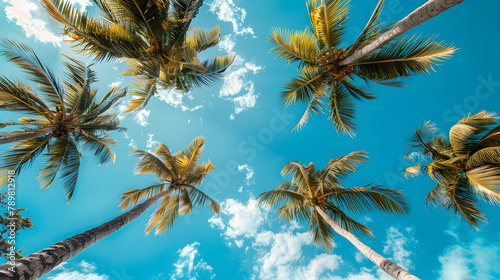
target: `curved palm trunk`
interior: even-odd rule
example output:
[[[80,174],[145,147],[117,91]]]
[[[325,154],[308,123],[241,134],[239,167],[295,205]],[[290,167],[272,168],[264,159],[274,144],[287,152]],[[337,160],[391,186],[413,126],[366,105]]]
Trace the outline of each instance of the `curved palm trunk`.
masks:
[[[58,127],[58,125],[52,125],[52,126],[45,128],[26,133],[18,134],[10,136],[2,137],[0,139],[0,144],[4,144],[16,142],[24,140],[29,139],[40,137],[56,131]]]
[[[345,238],[349,241],[363,254],[379,267],[390,275],[396,279],[401,280],[419,280],[421,279],[411,274],[407,271],[401,267],[389,260],[385,258],[363,243],[356,237],[352,234],[342,228],[319,206],[315,205],[314,207],[318,212],[327,222],[332,228],[336,232]]]
[[[380,48],[420,24],[436,16],[458,4],[466,0],[430,0],[421,6],[399,22],[392,28],[377,39],[352,55],[339,62],[340,65],[346,65],[355,61],[367,55]]]
[[[9,264],[0,265],[0,280],[29,280],[38,278],[51,270],[59,264],[73,257],[99,240],[113,233],[133,220],[138,217],[162,197],[170,193],[173,189],[169,187],[164,191],[148,199],[142,203],[136,206],[129,211],[117,217],[110,221],[96,227],[57,243],[48,248],[32,254],[26,257],[17,260],[14,267]]]

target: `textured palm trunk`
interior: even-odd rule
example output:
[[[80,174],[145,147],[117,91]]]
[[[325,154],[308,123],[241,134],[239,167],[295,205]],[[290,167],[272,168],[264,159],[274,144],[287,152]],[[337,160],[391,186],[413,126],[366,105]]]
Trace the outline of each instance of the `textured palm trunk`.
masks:
[[[422,23],[461,3],[466,0],[430,0],[421,6],[399,22],[392,28],[377,39],[352,55],[339,62],[340,65],[347,65],[365,56],[382,47],[391,41],[402,35],[413,28]]]
[[[320,214],[327,222],[331,226],[334,231],[342,236],[352,243],[358,250],[375,264],[390,275],[396,279],[401,280],[419,280],[421,279],[411,274],[407,271],[401,267],[389,260],[385,258],[363,243],[356,237],[352,234],[342,228],[320,207],[316,205],[315,208]]]
[[[0,265],[0,280],[29,280],[38,278],[51,270],[59,264],[73,257],[102,238],[110,235],[133,220],[138,217],[162,197],[170,193],[173,189],[169,187],[164,191],[148,199],[142,203],[136,206],[129,211],[117,217],[110,221],[96,227],[57,243],[48,248],[32,254],[26,257],[17,260],[14,267],[9,264]]]
[[[38,130],[27,133],[19,134],[20,135],[15,135],[3,137],[0,138],[0,144],[4,144],[16,142],[24,140],[29,139],[40,137],[54,132],[58,129],[58,125],[52,125],[52,126]]]

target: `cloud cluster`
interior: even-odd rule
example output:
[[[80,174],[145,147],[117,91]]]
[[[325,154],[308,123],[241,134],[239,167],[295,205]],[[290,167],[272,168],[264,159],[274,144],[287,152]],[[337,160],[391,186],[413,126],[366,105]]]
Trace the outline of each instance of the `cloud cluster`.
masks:
[[[68,264],[67,262],[64,262],[55,267],[51,272],[56,273],[54,276],[50,276],[46,279],[53,280],[108,280],[111,278],[106,275],[96,273],[97,268],[94,263],[90,263],[83,259],[77,266],[71,269],[67,268]]]
[[[233,32],[238,35],[243,35],[247,34],[254,35],[253,29],[249,27],[243,27],[243,25],[246,15],[245,9],[238,7],[234,4],[233,0],[215,0],[209,4],[210,10],[217,15],[219,20],[231,23],[233,27]]]
[[[174,265],[174,272],[170,276],[171,280],[180,279],[187,279],[194,280],[200,277],[203,279],[212,279],[216,276],[213,272],[213,267],[207,264],[203,259],[197,260],[197,259],[200,254],[197,248],[201,243],[196,242],[186,245],[185,247],[177,251],[179,258]]]
[[[23,29],[28,38],[32,37],[41,42],[46,43],[52,43],[57,46],[60,46],[60,42],[62,41],[62,37],[49,30],[47,22],[41,18],[44,14],[44,12],[37,3],[36,1],[26,0],[2,0],[9,4],[4,10],[8,19],[12,21]]]

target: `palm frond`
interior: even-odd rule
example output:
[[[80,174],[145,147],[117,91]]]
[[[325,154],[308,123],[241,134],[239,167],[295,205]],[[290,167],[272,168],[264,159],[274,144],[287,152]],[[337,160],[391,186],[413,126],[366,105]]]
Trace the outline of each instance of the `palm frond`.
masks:
[[[407,78],[416,74],[429,73],[429,69],[434,70],[433,65],[440,62],[448,58],[455,52],[455,48],[446,44],[445,42],[440,42],[434,41],[434,38],[419,38],[417,35],[412,37],[403,37],[395,40],[379,50],[375,51],[352,64],[355,68],[355,73],[361,76],[371,80],[385,81],[400,78]]]
[[[495,124],[498,118],[494,114],[482,111],[474,115],[470,115],[462,119],[450,129],[450,142],[454,152],[458,155],[464,155],[468,154],[474,147],[477,140],[479,140],[479,135],[485,131],[490,125]]]
[[[32,81],[39,84],[38,89],[39,90],[45,93],[45,97],[50,104],[63,108],[63,92],[53,72],[40,61],[33,49],[28,46],[21,43],[16,43],[10,40],[0,40],[0,44],[3,49],[0,53],[8,58],[8,61],[12,62],[19,66],[24,72],[28,74],[27,78]]]
[[[180,199],[178,194],[175,194],[170,196],[169,202],[167,206],[165,208],[163,216],[159,219],[156,225],[155,235],[161,234],[161,233],[169,231],[172,228],[173,224],[179,213],[180,205]],[[162,206],[164,205],[160,205],[158,206]]]
[[[202,136],[199,136],[192,140],[187,149],[184,149],[174,155],[176,159],[176,164],[179,170],[179,174],[186,174],[194,170],[198,162],[199,157],[201,157],[205,140]]]
[[[157,157],[153,154],[146,151],[138,150],[131,150],[130,153],[135,154],[140,158],[136,165],[136,170],[134,174],[154,174],[161,179],[168,181],[172,180],[174,175],[170,169]]]
[[[443,206],[445,209],[453,213],[469,224],[477,231],[479,223],[485,223],[486,219],[484,213],[483,213],[477,209],[478,198],[476,193],[470,191],[467,185],[467,179],[463,178],[460,178],[445,189],[446,195]]]
[[[79,172],[80,162],[80,154],[76,145],[73,141],[69,140],[63,140],[68,142],[67,145],[67,150],[64,158],[62,164],[61,174],[60,176],[66,195],[67,204],[71,201],[73,194],[75,190]]]
[[[489,165],[485,165],[466,171],[466,175],[470,182],[476,189],[480,190],[487,189],[488,191],[481,191],[484,193],[489,191],[498,194],[500,194],[500,163],[495,166]]]
[[[349,5],[350,0],[323,0],[318,4],[318,0],[311,0],[307,2],[307,6],[312,26],[317,39],[317,43],[320,50],[325,48],[332,49],[339,45],[345,32],[346,23],[348,19]]]
[[[384,2],[384,0],[379,0],[379,1],[370,18],[367,24],[356,41],[346,50],[344,57],[348,57],[355,53],[358,50],[370,43],[383,33],[380,31],[382,24],[380,21],[381,16]]]
[[[323,69],[319,69],[308,67],[299,70],[299,78],[292,78],[292,81],[286,84],[285,87],[288,91],[283,92],[282,96],[281,101],[285,106],[289,106],[294,103],[299,102],[306,103],[310,101],[314,94],[320,94],[323,92],[324,84],[327,78],[327,76]]]
[[[363,187],[353,188],[341,188],[339,187],[332,189],[330,193],[324,195],[325,197],[340,209],[344,209],[356,213],[365,213],[375,211],[380,211],[395,214],[409,214],[410,208],[406,200],[404,195],[400,190],[388,189],[380,185],[374,185],[371,184]]]
[[[121,210],[125,210],[129,207],[136,205],[139,201],[145,198],[147,199],[152,197],[164,191],[166,186],[163,182],[162,184],[157,184],[146,188],[140,189],[130,190],[121,195],[122,200],[118,206]]]
[[[322,105],[322,101],[321,99],[325,96],[324,93],[320,92],[315,92],[317,93],[314,93],[303,115],[300,120],[294,128],[293,130],[299,130],[304,127],[307,123],[311,115],[311,111],[320,116],[322,109],[323,111]]]
[[[354,220],[348,216],[341,210],[330,203],[325,203],[325,210],[329,216],[331,216],[334,221],[341,227],[345,230],[359,237],[374,237],[372,230],[368,227]]]
[[[334,82],[330,87],[330,96],[328,102],[330,108],[330,112],[329,117],[334,125],[337,132],[341,132],[352,137],[356,136],[354,131],[356,127],[354,123],[355,113],[354,105],[343,83]]]
[[[317,55],[316,41],[314,35],[307,29],[301,32],[297,31],[293,32],[285,29],[273,28],[268,36],[268,41],[278,46],[276,46],[271,49],[269,53],[276,53],[277,57],[285,59],[285,63],[292,63],[299,62],[299,68],[306,66],[313,66],[315,63]]]
[[[340,180],[344,179],[351,173],[355,172],[357,168],[362,164],[367,162],[368,158],[366,151],[357,151],[349,154],[345,156],[338,157],[330,160],[325,169],[321,171],[321,175],[320,179],[328,186],[340,186]]]
[[[330,253],[333,249],[333,241],[334,237],[332,228],[329,225],[321,215],[314,208],[311,212],[310,221],[310,226],[309,231],[313,236],[313,240],[315,245],[325,249]]]

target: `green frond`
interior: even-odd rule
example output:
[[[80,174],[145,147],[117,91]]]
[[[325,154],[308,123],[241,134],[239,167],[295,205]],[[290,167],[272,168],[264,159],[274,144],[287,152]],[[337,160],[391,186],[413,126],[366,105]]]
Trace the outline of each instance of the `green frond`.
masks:
[[[466,171],[466,175],[470,182],[472,186],[481,191],[481,193],[487,193],[492,192],[500,195],[500,164],[497,163],[496,166],[486,164],[471,170]]]
[[[39,174],[38,179],[41,189],[46,189],[52,184],[56,177],[67,155],[69,147],[68,146],[68,141],[55,141],[51,146],[50,152],[44,154],[47,158],[45,167],[41,169]]]
[[[352,103],[352,99],[343,83],[333,82],[329,89],[330,91],[330,96],[328,100],[328,104],[330,109],[329,117],[334,125],[337,132],[341,132],[350,136],[353,137],[355,136],[355,126],[354,122],[355,114],[354,104]]]
[[[117,141],[113,139],[107,134],[98,136],[91,134],[86,134],[78,138],[79,142],[83,144],[82,148],[86,149],[94,154],[99,160],[99,164],[113,164],[115,160],[115,155],[112,150],[111,146],[117,146]]]
[[[312,186],[313,182],[311,182],[311,178],[314,173],[314,165],[315,164],[311,163],[307,166],[306,166],[297,161],[293,161],[285,164],[281,172],[284,178],[291,177],[291,182],[297,184],[301,193],[308,191],[311,196],[312,194]]]
[[[275,213],[277,214],[280,221],[285,222],[291,222],[295,221],[305,223],[309,223],[311,216],[311,210],[310,206],[302,202],[303,203],[288,203],[276,209]]]
[[[223,77],[223,74],[234,61],[236,55],[226,56],[226,55],[221,57],[219,56],[212,60],[207,60],[201,63],[202,67],[206,69],[206,71],[202,72],[187,68],[180,73],[176,79],[176,89],[183,91],[188,91],[194,88],[200,88],[203,86],[212,86],[221,81]]]
[[[428,121],[418,128],[410,138],[411,145],[409,147],[416,149],[421,155],[425,156],[429,156],[435,159],[449,159],[452,151],[451,149],[451,145],[444,139],[442,135],[435,135],[438,131],[434,123]]]
[[[373,232],[370,228],[354,220],[349,217],[341,210],[330,203],[325,203],[325,212],[341,227],[345,230],[359,237],[374,237]]]
[[[62,167],[60,176],[66,195],[67,203],[70,203],[75,189],[78,177],[80,164],[80,159],[81,155],[78,150],[78,148],[73,141],[69,140],[63,140],[69,142],[65,145],[67,145],[67,150],[61,166]]]
[[[193,50],[195,53],[191,56],[195,56],[196,54],[213,47],[217,45],[220,39],[220,28],[221,27],[217,26],[210,30],[203,30],[196,28],[190,32],[186,38],[185,44],[189,50]]]
[[[175,194],[170,196],[169,202],[168,204],[165,208],[164,213],[161,217],[156,224],[155,236],[156,235],[169,231],[172,228],[173,224],[179,213],[180,207],[180,199],[178,194]],[[161,206],[163,205],[158,205]]]
[[[357,168],[362,164],[366,163],[368,159],[367,153],[364,151],[357,151],[349,154],[345,156],[338,157],[330,160],[325,169],[321,171],[321,175],[320,180],[324,182],[325,185],[330,186],[340,186],[340,180],[344,179],[351,173],[355,172]]]
[[[385,0],[379,0],[379,1],[370,18],[367,24],[356,41],[346,50],[344,57],[349,57],[357,51],[361,49],[365,46],[373,41],[382,34],[381,30],[382,22],[380,22],[384,1]]]
[[[471,156],[467,159],[466,166],[467,170],[469,170],[482,167],[486,165],[493,165],[497,166],[500,165],[500,146],[495,146],[497,147],[492,147],[484,148],[476,152]]]
[[[169,170],[171,170],[175,177],[179,175],[175,159],[166,145],[160,142],[159,141],[158,146],[155,150],[154,154],[158,157]]]
[[[334,237],[332,228],[329,225],[325,220],[316,210],[317,209],[312,209],[310,219],[310,224],[309,233],[313,235],[313,241],[315,245],[325,249],[330,253],[333,249],[333,243]]]
[[[477,209],[478,198],[476,193],[471,191],[468,187],[466,178],[460,178],[445,189],[446,197],[445,196],[443,207],[447,210],[453,213],[459,217],[465,222],[469,224],[477,231],[480,223],[486,223],[486,219],[484,213],[483,213]]]
[[[455,52],[455,48],[447,45],[445,42],[437,42],[432,38],[419,38],[417,35],[412,37],[402,37],[393,41],[382,48],[360,59],[352,64],[355,68],[355,73],[360,76],[372,80],[385,81],[400,78],[407,78],[416,74],[429,74],[429,69],[434,70],[433,65],[440,62],[448,58]]]
[[[170,202],[170,194],[161,198],[161,200],[154,212],[150,217],[150,218],[147,224],[146,223],[145,235],[148,236],[153,228],[158,222],[166,213],[167,210],[168,212],[168,206]]]
[[[30,87],[18,81],[11,81],[5,77],[0,76],[0,109],[13,111],[24,112],[31,115],[36,115],[45,117],[49,121],[54,121],[57,117],[39,97],[31,91]]]
[[[276,46],[271,49],[269,53],[276,53],[277,57],[285,59],[285,63],[292,63],[299,62],[299,68],[306,66],[314,66],[318,52],[314,35],[307,29],[301,32],[297,31],[293,32],[285,29],[273,28],[268,36],[268,41],[278,46]]]
[[[213,199],[200,190],[193,186],[187,188],[186,189],[181,196],[181,211],[183,207],[182,198],[183,194],[185,193],[189,199],[191,203],[191,208],[194,207],[199,207],[199,209],[201,209],[206,205],[204,204],[208,203],[210,207],[215,214],[220,215],[220,205]],[[183,210],[179,213],[184,214]],[[190,210],[185,213],[186,214],[190,212]]]
[[[137,90],[130,90],[129,93],[133,97],[128,102],[128,107],[124,111],[125,113],[130,112],[138,112],[145,108],[149,100],[153,97],[157,90],[156,81],[155,79],[140,79],[132,84]]]
[[[322,104],[323,103],[321,99],[324,97],[324,93],[314,93],[311,99],[307,108],[297,125],[295,126],[293,130],[299,130],[303,128],[307,123],[311,115],[311,111],[320,116],[322,109],[323,111]]]
[[[481,138],[470,152],[469,155],[471,157],[478,151],[482,149],[494,147],[497,147],[499,142],[500,142],[500,126],[497,126],[491,130],[485,135],[484,135],[482,139]]]
[[[201,157],[205,140],[202,136],[199,136],[192,140],[187,149],[184,149],[174,155],[178,169],[180,174],[187,174],[195,169],[198,162],[199,157]]]
[[[332,49],[339,45],[345,32],[345,28],[347,24],[349,9],[349,0],[321,0],[319,4],[317,0],[311,0],[307,2],[307,6],[313,30],[316,37],[318,46],[321,51],[325,48]]]
[[[135,175],[140,174],[153,174],[163,180],[169,181],[174,178],[172,171],[157,157],[153,154],[146,151],[138,150],[131,150],[130,153],[135,154],[139,157],[139,161],[137,162],[136,167]]]
[[[410,208],[403,193],[401,191],[392,189],[387,189],[380,185],[374,186],[371,184],[364,187],[352,188],[338,188],[332,189],[330,193],[324,195],[325,197],[340,209],[344,209],[356,213],[366,213],[376,211],[380,211],[393,214],[407,214],[410,212]]]
[[[299,70],[299,78],[292,78],[292,81],[286,84],[285,87],[288,91],[283,92],[282,96],[281,101],[285,106],[289,106],[294,103],[299,102],[306,103],[310,101],[312,97],[316,94],[320,95],[323,91],[323,85],[327,77],[327,76],[323,69],[319,69],[308,67]]]
[[[305,205],[307,198],[303,195],[294,191],[290,190],[280,189],[275,189],[263,193],[257,197],[259,205],[263,205],[271,207],[277,207],[280,205],[286,205],[291,204],[303,207]],[[286,182],[289,183],[291,182]]]
[[[122,211],[137,204],[141,200],[150,198],[164,191],[166,186],[164,183],[140,189],[130,190],[121,195],[122,200],[118,206]]]
[[[63,103],[63,93],[58,81],[53,72],[45,65],[40,61],[33,49],[26,45],[9,40],[0,40],[0,46],[2,47],[1,54],[7,57],[8,61],[12,62],[19,66],[27,75],[27,78],[32,81],[40,85],[36,88],[45,94],[44,96],[51,105],[62,107]]]
[[[450,129],[450,142],[454,152],[458,155],[464,155],[468,154],[474,148],[475,144],[479,139],[479,135],[485,131],[490,125],[495,124],[498,118],[494,114],[482,111],[474,115],[469,115],[461,120]]]

